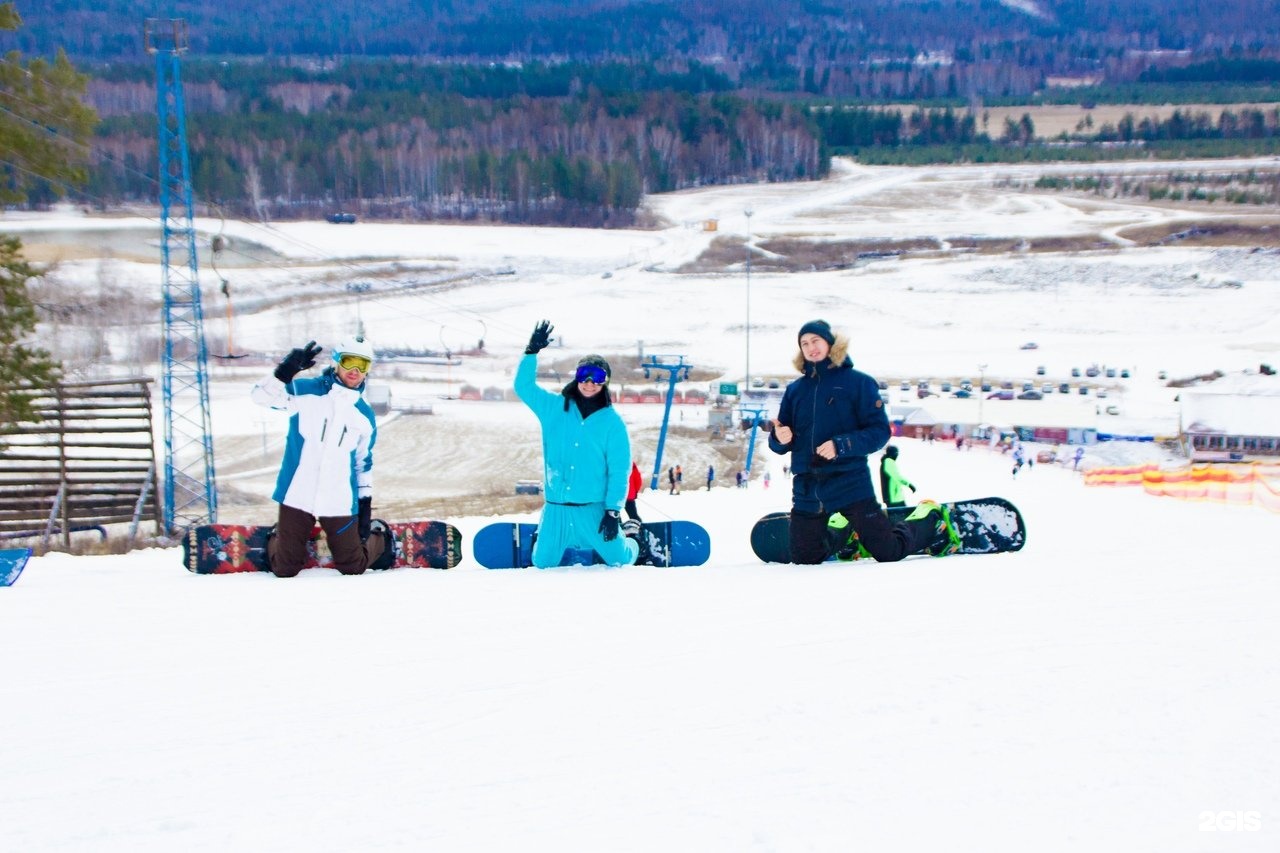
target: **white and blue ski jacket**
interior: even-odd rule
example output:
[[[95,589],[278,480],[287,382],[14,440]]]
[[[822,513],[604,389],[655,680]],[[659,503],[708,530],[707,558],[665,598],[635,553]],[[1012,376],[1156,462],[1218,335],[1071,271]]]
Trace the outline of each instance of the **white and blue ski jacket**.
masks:
[[[347,388],[329,368],[319,377],[295,379],[287,385],[271,374],[253,386],[251,397],[257,404],[291,413],[284,455],[272,500],[319,517],[349,516],[357,514],[359,498],[372,495],[372,451],[378,435],[374,413],[361,394],[365,384],[356,389]]]

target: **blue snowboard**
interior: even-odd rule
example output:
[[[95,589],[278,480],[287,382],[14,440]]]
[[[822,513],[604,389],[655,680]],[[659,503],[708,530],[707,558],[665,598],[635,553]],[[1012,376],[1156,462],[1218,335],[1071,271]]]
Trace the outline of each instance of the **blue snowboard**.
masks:
[[[0,550],[0,587],[11,586],[16,582],[32,553],[31,549],[26,548]]]
[[[643,524],[641,533],[648,545],[650,557],[646,564],[671,567],[701,565],[710,558],[710,541],[708,532],[698,524],[687,521],[667,521]],[[477,533],[473,542],[473,555],[480,564],[491,569],[526,568],[532,565],[533,540],[538,525],[531,523],[497,522],[486,526]],[[562,557],[561,565],[595,565],[603,562],[594,551],[570,551]]]

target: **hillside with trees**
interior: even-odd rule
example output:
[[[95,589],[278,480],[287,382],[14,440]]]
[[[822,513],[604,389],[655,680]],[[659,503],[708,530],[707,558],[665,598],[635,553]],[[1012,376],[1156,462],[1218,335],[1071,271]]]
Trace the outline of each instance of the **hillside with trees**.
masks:
[[[981,161],[1275,153],[1278,119],[1272,110],[1230,111],[1225,104],[1280,102],[1280,6],[1258,0],[1221,0],[1213,4],[1170,4],[1163,0],[900,0],[700,0],[682,4],[628,0],[460,0],[429,4],[400,0],[321,4],[194,0],[147,9],[149,14],[181,14],[192,39],[183,71],[196,195],[232,215],[272,218],[315,217],[340,209],[378,218],[487,220],[610,226],[636,225],[642,194],[715,183],[809,179],[825,175],[832,154],[854,155],[867,162]],[[124,0],[54,0],[26,10],[27,24],[2,42],[40,55],[60,44],[91,77],[86,101],[103,116],[84,201],[103,206],[154,199],[154,68],[143,50],[140,12]],[[1222,114],[1189,114],[1153,127],[1133,122],[1082,129],[1065,139],[1039,140],[1030,116],[988,128],[982,111],[990,105],[1049,103],[1222,103]]]

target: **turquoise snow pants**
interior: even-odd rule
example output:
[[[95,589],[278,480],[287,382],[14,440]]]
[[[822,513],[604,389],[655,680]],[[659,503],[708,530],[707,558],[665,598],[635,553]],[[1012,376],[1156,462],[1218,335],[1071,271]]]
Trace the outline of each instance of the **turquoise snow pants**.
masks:
[[[593,550],[609,565],[634,565],[639,553],[638,543],[620,533],[612,541],[605,541],[598,529],[605,510],[603,503],[580,505],[569,505],[546,503],[542,510],[532,557],[533,565],[539,569],[564,565],[565,551],[571,549],[588,551]]]

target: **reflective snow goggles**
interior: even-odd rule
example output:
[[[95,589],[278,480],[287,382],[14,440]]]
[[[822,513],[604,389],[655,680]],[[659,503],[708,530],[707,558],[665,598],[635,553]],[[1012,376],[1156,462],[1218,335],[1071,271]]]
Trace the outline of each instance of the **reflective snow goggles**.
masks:
[[[341,354],[338,358],[338,363],[341,368],[345,370],[357,370],[363,373],[368,373],[371,366],[371,359],[362,356],[353,354]]]
[[[600,385],[606,384],[607,374],[603,367],[592,364],[578,366],[575,376],[575,380],[580,383],[589,381],[595,384]]]

